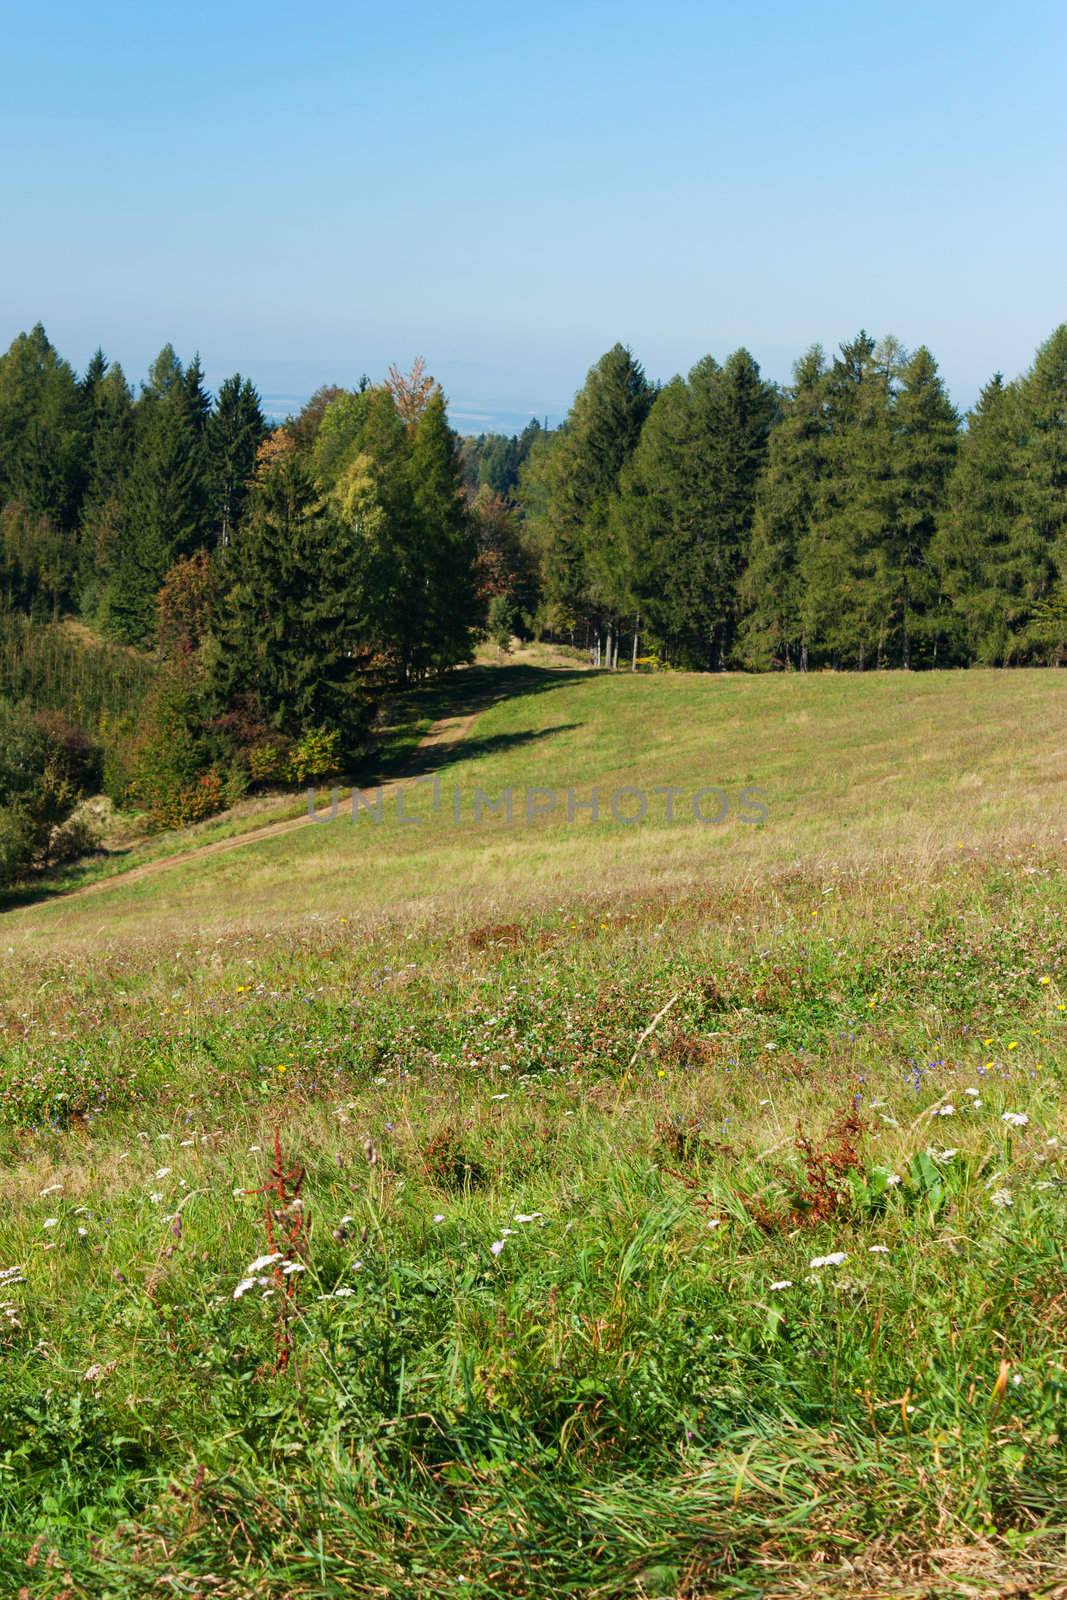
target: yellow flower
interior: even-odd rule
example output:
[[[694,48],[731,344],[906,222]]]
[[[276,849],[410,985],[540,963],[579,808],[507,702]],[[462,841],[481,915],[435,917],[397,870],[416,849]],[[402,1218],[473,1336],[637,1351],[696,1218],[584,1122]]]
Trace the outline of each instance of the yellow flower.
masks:
[[[1010,1041],[1007,1047],[1009,1051],[1017,1048],[1017,1041]]]
[[[1047,975],[1041,977],[1040,982],[1041,985],[1049,985],[1051,982],[1051,978]]]
[[[287,1070],[287,1066],[284,1064],[277,1064],[276,1070],[283,1073]]]

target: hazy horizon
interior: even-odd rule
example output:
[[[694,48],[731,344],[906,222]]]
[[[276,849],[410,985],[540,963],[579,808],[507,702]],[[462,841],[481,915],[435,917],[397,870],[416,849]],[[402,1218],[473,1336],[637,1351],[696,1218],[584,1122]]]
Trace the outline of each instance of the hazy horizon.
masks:
[[[829,0],[806,6],[679,3],[657,14],[629,2],[572,7],[552,0],[530,14],[476,4],[448,13],[417,0],[401,14],[351,7],[304,25],[275,0],[145,9],[110,0],[89,11],[64,0],[44,11],[17,0],[4,11],[8,78],[0,120],[13,151],[0,184],[9,247],[0,260],[0,334],[5,342],[40,319],[63,354],[81,368],[99,343],[137,382],[164,341],[186,358],[199,348],[211,386],[236,369],[250,376],[275,411],[330,382],[352,384],[423,355],[445,390],[462,431],[520,427],[532,415],[558,423],[592,362],[617,340],[629,344],[655,379],[745,344],[771,380],[787,381],[794,360],[816,340],[830,351],[861,329],[931,348],[962,411],[996,369],[1015,376],[1067,312],[1061,265],[1067,248],[1067,214],[1056,204],[1067,153],[1062,76],[1067,13],[1051,0],[1026,0],[1014,9],[949,0],[934,10],[913,0],[846,10]]]

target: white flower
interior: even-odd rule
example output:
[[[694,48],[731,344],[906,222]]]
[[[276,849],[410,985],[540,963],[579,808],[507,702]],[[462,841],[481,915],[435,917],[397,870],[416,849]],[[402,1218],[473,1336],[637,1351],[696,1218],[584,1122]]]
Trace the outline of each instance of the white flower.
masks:
[[[708,1219],[707,1226],[710,1229],[714,1229],[720,1226],[723,1219],[716,1217]]]
[[[498,1093],[490,1096],[490,1099],[496,1101],[501,1101],[510,1097],[507,1093]]]
[[[86,1237],[88,1234],[88,1229],[82,1225],[77,1228],[77,1235],[81,1237]]]
[[[439,1224],[445,1220],[445,1214],[435,1214],[432,1218],[432,1222],[435,1224]]]
[[[150,1201],[153,1203],[159,1203],[163,1198],[162,1192],[154,1191],[149,1196]]]
[[[45,1229],[49,1229],[58,1225],[58,1218],[54,1217],[49,1217],[43,1222],[43,1226]]]
[[[868,1248],[868,1253],[887,1254],[889,1253],[889,1247],[881,1244],[876,1244]]]
[[[1026,1127],[1029,1123],[1029,1118],[1027,1114],[1023,1113],[1008,1111],[1003,1114],[1001,1119],[1004,1123],[1014,1127]]]
[[[287,1276],[305,1272],[307,1267],[298,1262],[287,1262],[282,1269],[283,1274]]]
[[[770,1291],[778,1291],[786,1289],[793,1286],[792,1280],[778,1280],[771,1283],[769,1286]]]
[[[504,1239],[499,1239],[491,1244],[491,1252],[494,1257],[498,1257],[506,1245]]]
[[[281,1252],[277,1252],[257,1257],[245,1270],[250,1274],[256,1274],[268,1267],[283,1259]]]
[[[938,1108],[935,1114],[941,1117],[955,1115],[955,1106],[948,1104]]]
[[[900,1185],[902,1180],[899,1174],[893,1172],[888,1175],[886,1182],[887,1187]]]
[[[243,1279],[238,1283],[233,1292],[233,1299],[238,1300],[243,1295],[255,1286],[255,1278],[248,1277]]]
[[[319,1301],[323,1301],[354,1296],[355,1291],[351,1287],[345,1286],[341,1286],[331,1293],[318,1296]]]
[[[23,1268],[18,1265],[6,1269],[0,1270],[0,1283],[22,1282]]]
[[[60,1183],[55,1183],[39,1191],[40,1196],[43,1197],[56,1192],[61,1192],[64,1186]]]
[[[964,1089],[964,1093],[977,1100],[980,1096],[981,1091],[976,1087],[971,1086]]]
[[[836,1266],[842,1264],[847,1258],[847,1252],[835,1252],[824,1256],[812,1258],[809,1264],[810,1268],[816,1269],[828,1266]]]
[[[1006,1189],[999,1189],[990,1196],[991,1203],[999,1208],[1006,1208],[1012,1206],[1013,1202],[1013,1197],[1010,1191]]]
[[[953,1159],[958,1153],[958,1148],[951,1148],[936,1152],[932,1152],[935,1160],[946,1161]]]
[[[156,1171],[155,1176],[158,1179],[162,1179],[169,1175],[172,1169],[168,1167],[162,1167]]]
[[[542,1218],[542,1213],[537,1212],[526,1214],[520,1213],[514,1214],[513,1220],[521,1224],[525,1224]]]

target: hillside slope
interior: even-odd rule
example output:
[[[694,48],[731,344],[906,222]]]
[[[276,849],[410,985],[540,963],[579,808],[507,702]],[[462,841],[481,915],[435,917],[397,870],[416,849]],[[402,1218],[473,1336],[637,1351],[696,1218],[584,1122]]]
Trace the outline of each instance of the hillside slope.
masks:
[[[1064,1292],[1067,1275],[1067,859],[1062,689],[1056,673],[754,679],[536,673],[501,668],[500,690],[459,744],[424,751],[398,806],[306,828],[4,916],[0,930],[0,1427],[0,1590],[50,1600],[181,1593],[261,1600],[553,1597],[785,1600],[1010,1593],[1059,1600],[1067,1577]],[[610,792],[649,791],[645,823],[612,820]],[[694,819],[693,793],[724,788],[731,810],[720,825]],[[511,788],[515,815],[473,818],[474,792]],[[742,820],[739,789],[762,788],[763,821]],[[552,789],[557,805],[526,821],[526,792]],[[565,808],[600,788],[603,814]]]

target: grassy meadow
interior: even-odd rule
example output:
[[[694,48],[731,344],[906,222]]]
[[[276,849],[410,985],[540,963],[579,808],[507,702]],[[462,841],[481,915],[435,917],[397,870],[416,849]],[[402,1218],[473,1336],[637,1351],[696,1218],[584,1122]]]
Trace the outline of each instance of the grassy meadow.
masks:
[[[1067,1593],[1067,1246],[1064,1174],[1067,1013],[1067,725],[1062,674],[1050,671],[742,677],[601,675],[522,664],[477,667],[413,703],[406,727],[481,708],[461,744],[417,751],[399,734],[380,765],[388,778],[406,761],[401,820],[394,780],[377,821],[363,811],[138,879],[6,911],[0,932],[0,1593],[40,1600],[175,1594],[243,1600],[474,1596],[956,1596]],[[642,822],[613,820],[608,797],[626,787],[648,797]],[[728,799],[721,823],[697,821],[692,796],[718,787]],[[475,794],[510,790],[514,813],[475,816]]]

